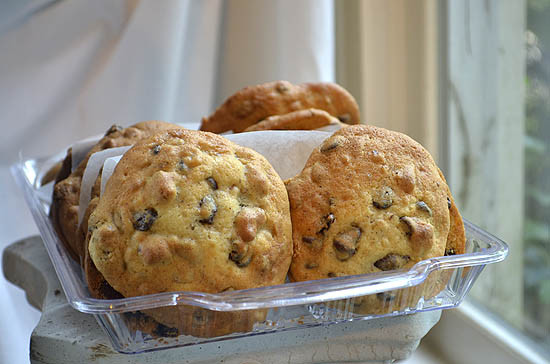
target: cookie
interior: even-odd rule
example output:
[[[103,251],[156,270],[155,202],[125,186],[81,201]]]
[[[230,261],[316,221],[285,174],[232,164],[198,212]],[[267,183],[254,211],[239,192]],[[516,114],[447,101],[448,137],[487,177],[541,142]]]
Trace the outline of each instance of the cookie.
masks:
[[[288,199],[284,183],[265,158],[252,150],[235,144],[216,134],[187,130],[171,130],[138,142],[124,154],[106,185],[105,190],[88,221],[88,250],[92,261],[111,286],[125,297],[137,296],[170,291],[196,291],[214,293],[284,283],[292,255],[291,225]],[[172,321],[177,315],[164,315],[159,311],[151,314],[156,320],[171,327],[178,323]]]
[[[297,176],[286,181],[290,201],[293,230],[294,254],[290,270],[291,280],[298,281],[370,273],[409,268],[421,260],[444,255],[449,244],[455,247],[455,253],[463,253],[465,237],[461,218],[452,202],[450,209],[448,202],[452,200],[447,184],[429,153],[419,144],[404,134],[366,125],[355,125],[340,129],[313,151],[302,172]],[[376,295],[376,299],[382,303],[389,299],[383,295]]]
[[[174,332],[178,335],[190,335],[196,337],[208,338],[215,337],[241,332],[249,332],[253,329],[254,324],[265,321],[267,314],[267,309],[260,309],[233,311],[217,311],[189,305],[180,305],[176,306],[169,306],[153,309],[141,310],[145,318],[151,318],[147,321],[157,322],[158,326],[154,329],[157,333],[164,328],[166,333],[170,336],[170,332]]]
[[[447,187],[447,193],[448,197],[447,201],[450,215],[450,230],[449,235],[447,241],[445,252],[445,256],[450,256],[465,253],[465,243],[466,241],[464,233],[465,229],[464,228],[463,220],[460,214],[449,188]],[[444,176],[440,169],[438,170],[441,178],[446,181]]]
[[[87,154],[83,160],[74,171],[70,171],[72,156],[72,149],[69,150],[65,159],[62,164],[61,170],[56,178],[50,210],[50,217],[60,240],[73,259],[80,262],[84,256],[83,237],[78,234],[78,210],[81,180],[88,160],[93,153],[109,148],[131,145],[143,138],[158,132],[180,127],[176,125],[159,121],[145,121],[124,129],[118,126],[113,126],[107,131],[105,135]]]
[[[79,235],[84,237],[84,255],[82,264],[86,283],[89,291],[92,297],[102,299],[112,299],[123,298],[123,296],[113,288],[110,285],[105,279],[103,275],[97,269],[90,256],[88,248],[88,243],[85,239],[88,231],[88,220],[90,215],[96,208],[100,198],[97,192],[101,178],[97,177],[92,193],[95,197],[90,202],[78,231]]]
[[[352,95],[339,85],[332,83],[307,83],[294,85],[286,81],[278,81],[244,88],[230,97],[211,115],[202,119],[201,130],[219,133],[229,131],[240,132],[270,116],[286,114],[295,111],[312,108],[323,110],[347,124],[358,124],[360,121],[358,105]]]
[[[313,130],[330,125],[338,125],[340,128],[348,125],[339,121],[339,120],[323,110],[311,108],[309,109],[300,110],[281,115],[277,115],[271,116],[260,122],[250,126],[243,131],[247,132],[250,131],[273,130]]]
[[[43,186],[51,182],[56,180],[56,178],[61,172],[63,165],[63,161],[60,161],[56,163],[49,169],[46,172],[42,177],[40,181],[40,185]]]

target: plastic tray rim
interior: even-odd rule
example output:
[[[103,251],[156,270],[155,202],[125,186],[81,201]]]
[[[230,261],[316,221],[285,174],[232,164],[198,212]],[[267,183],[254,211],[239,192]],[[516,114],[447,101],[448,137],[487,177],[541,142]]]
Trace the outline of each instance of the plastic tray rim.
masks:
[[[80,284],[70,272],[57,264],[53,264],[68,301],[73,308],[84,313],[99,314],[121,313],[183,304],[196,306],[216,311],[232,311],[283,307],[316,303],[362,296],[415,286],[423,282],[432,271],[491,264],[504,260],[508,253],[508,246],[503,241],[464,219],[465,229],[475,235],[484,237],[488,245],[479,251],[460,255],[430,258],[419,262],[408,270],[403,270],[323,279],[314,281],[298,282],[214,294],[198,292],[169,292],[143,296],[106,300],[83,296],[76,287]],[[45,247],[52,262],[61,260],[69,268],[68,255],[60,250],[62,246],[35,191],[37,174],[32,168],[36,164],[36,160],[32,159],[13,164],[10,169],[16,181],[24,191],[24,196],[43,239]],[[34,174],[34,180],[29,177],[29,173]]]

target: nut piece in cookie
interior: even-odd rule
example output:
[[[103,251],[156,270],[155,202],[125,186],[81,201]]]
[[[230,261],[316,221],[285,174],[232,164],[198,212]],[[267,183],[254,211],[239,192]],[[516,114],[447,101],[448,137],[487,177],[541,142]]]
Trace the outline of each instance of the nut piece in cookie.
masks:
[[[88,249],[94,265],[112,287],[126,297],[173,291],[194,291],[216,293],[232,288],[236,290],[284,283],[293,252],[288,198],[284,183],[265,158],[252,150],[233,143],[221,136],[210,133],[180,129],[161,133],[138,142],[124,154],[109,180],[95,210],[91,213],[88,223]],[[151,312],[152,317],[169,327],[179,327],[178,316],[170,317]],[[150,152],[158,146],[158,153]]]
[[[360,120],[358,106],[352,95],[339,85],[332,83],[307,83],[294,85],[286,81],[277,81],[244,88],[228,98],[213,114],[202,119],[201,130],[219,133],[228,131],[241,132],[253,125],[273,115],[282,115],[301,110],[312,108],[322,110],[346,124],[358,124]]]

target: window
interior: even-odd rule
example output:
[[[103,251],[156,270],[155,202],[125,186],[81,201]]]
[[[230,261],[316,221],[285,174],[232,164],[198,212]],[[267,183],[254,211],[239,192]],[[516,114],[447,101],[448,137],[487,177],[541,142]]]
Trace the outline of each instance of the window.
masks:
[[[504,262],[487,267],[471,291],[468,301],[462,308],[445,313],[430,338],[450,359],[455,352],[447,345],[456,336],[468,337],[468,327],[475,326],[490,345],[484,348],[514,352],[514,361],[535,362],[550,357],[550,150],[550,27],[550,0],[509,1],[435,0],[392,0],[336,1],[337,79],[359,98],[363,121],[407,133],[427,147],[443,170],[463,216],[510,244],[510,254]],[[459,351],[459,361],[464,359],[467,351],[475,352],[481,341],[463,340],[466,346]]]
[[[550,179],[550,28],[547,23],[550,18],[550,1],[529,0],[527,4],[526,56],[525,140],[525,165],[524,172],[525,188],[524,201],[525,205],[524,224],[524,330],[544,347],[550,348]]]

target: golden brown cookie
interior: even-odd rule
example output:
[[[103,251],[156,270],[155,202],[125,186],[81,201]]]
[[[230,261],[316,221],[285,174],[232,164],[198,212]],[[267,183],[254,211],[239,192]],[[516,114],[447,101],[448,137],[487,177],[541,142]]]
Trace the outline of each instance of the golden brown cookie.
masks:
[[[284,283],[292,253],[291,226],[287,193],[283,182],[265,158],[250,149],[239,146],[220,136],[210,133],[186,130],[172,130],[141,141],[125,153],[106,185],[105,190],[88,221],[88,250],[95,265],[112,287],[126,297],[173,291],[221,292]],[[160,314],[153,317],[161,322],[173,326],[172,318]]]
[[[178,337],[180,335],[190,335],[196,337],[210,338],[237,332],[249,332],[255,323],[265,320],[266,310],[248,310],[229,312],[208,310],[203,308],[184,305],[164,307],[160,309],[152,309],[135,312],[127,312],[123,314],[123,319],[130,332],[139,330],[150,335],[154,338]],[[151,316],[158,316],[160,312],[173,323],[170,327],[160,323]]]
[[[244,88],[230,97],[211,115],[202,119],[201,130],[219,133],[229,131],[240,132],[270,116],[286,114],[294,111],[312,108],[323,110],[347,124],[358,124],[360,121],[358,105],[352,95],[339,85],[332,83],[307,83],[294,85],[286,81],[278,81]]]
[[[247,132],[250,131],[273,130],[313,130],[330,125],[337,125],[341,127],[348,126],[332,116],[324,110],[310,108],[296,111],[281,115],[277,115],[271,116],[256,124],[250,126],[243,131]]]
[[[146,317],[154,318],[154,322],[160,323],[159,328],[166,327],[182,335],[188,335],[207,338],[214,337],[240,332],[247,332],[251,331],[256,323],[265,321],[267,313],[267,309],[262,309],[231,311],[220,311],[210,310],[195,306],[185,305],[177,305],[145,310],[142,311]]]
[[[143,138],[164,130],[179,128],[177,125],[158,121],[145,121],[124,129],[118,126],[113,126],[108,130],[103,138],[89,151],[84,159],[71,174],[70,169],[72,154],[70,148],[63,163],[61,170],[56,179],[50,211],[50,217],[60,239],[71,256],[77,261],[81,262],[84,258],[83,237],[78,234],[78,210],[81,180],[89,158],[94,153],[109,148],[131,145]]]
[[[313,151],[302,172],[286,182],[291,208],[293,228],[294,253],[290,271],[291,278],[296,281],[378,272],[411,267],[420,260],[444,255],[449,241],[458,249],[464,245],[464,229],[460,230],[458,210],[449,208],[447,199],[451,197],[446,183],[430,154],[420,144],[403,134],[367,125],[356,125],[339,130]],[[383,303],[389,298],[382,295],[373,296]]]
[[[94,186],[93,196],[95,196],[90,202],[86,211],[82,222],[79,228],[79,236],[83,236],[84,254],[82,265],[83,267],[85,278],[89,291],[94,298],[105,299],[114,299],[123,297],[120,293],[113,289],[103,276],[97,269],[90,256],[88,248],[88,241],[85,240],[88,229],[88,221],[89,217],[96,207],[99,201],[99,193],[95,191],[99,188],[101,177],[98,177]]]
[[[447,190],[448,200],[447,200],[450,216],[450,230],[446,245],[445,254],[446,256],[450,256],[458,254],[465,254],[465,231],[464,227],[463,220],[459,212],[455,202],[451,194],[450,190],[447,185]],[[440,177],[445,181],[446,181],[443,173],[439,170]]]

